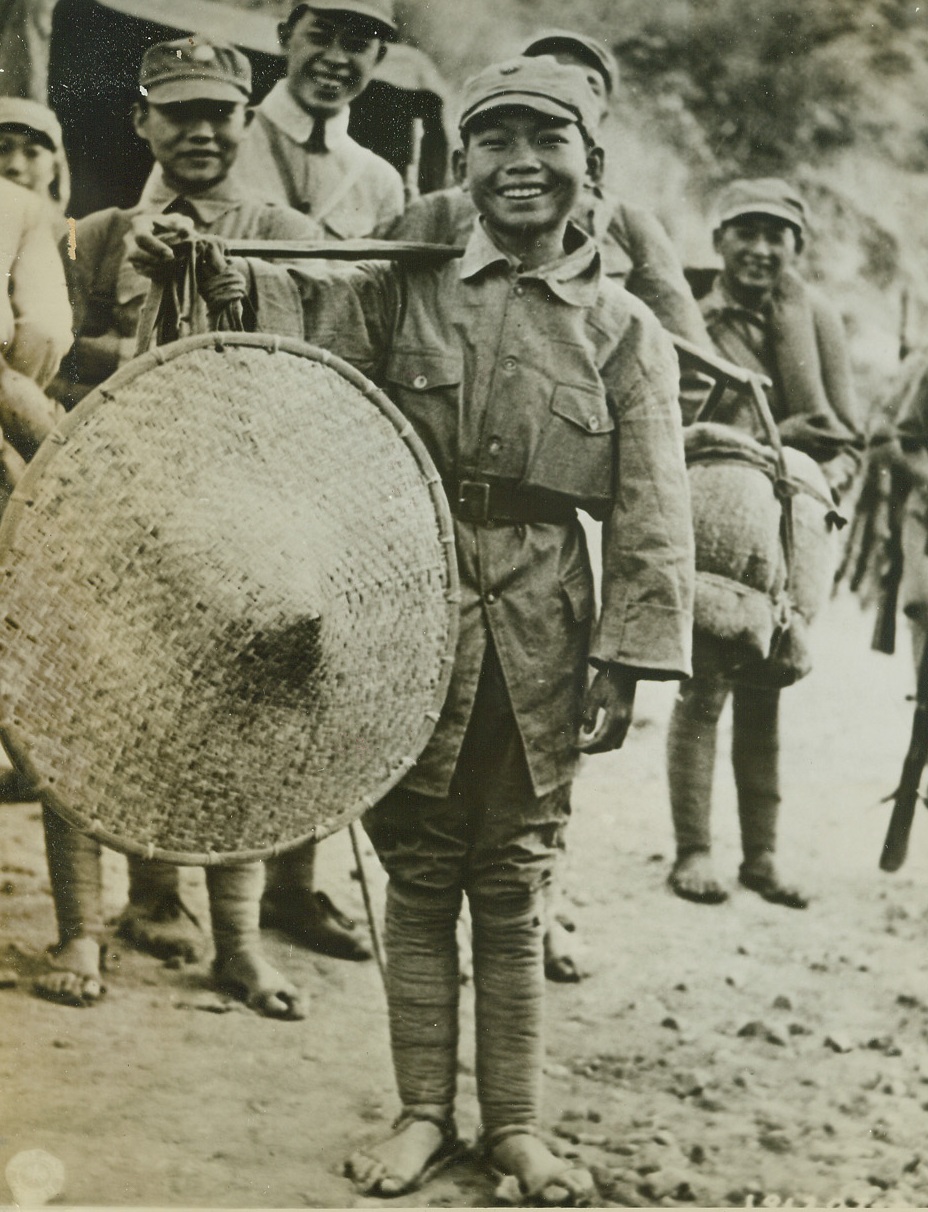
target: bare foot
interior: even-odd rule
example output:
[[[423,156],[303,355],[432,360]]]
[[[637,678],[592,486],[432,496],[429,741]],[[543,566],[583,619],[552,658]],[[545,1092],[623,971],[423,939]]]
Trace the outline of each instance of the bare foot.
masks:
[[[356,924],[337,908],[326,893],[299,888],[266,889],[261,902],[261,926],[280,930],[305,947],[329,956],[355,961],[371,959],[372,953],[356,930]]]
[[[367,1195],[394,1197],[416,1190],[443,1168],[461,1156],[464,1150],[452,1128],[444,1131],[432,1120],[409,1118],[401,1121],[398,1130],[380,1143],[358,1150],[349,1157],[345,1164],[345,1173],[355,1184],[360,1193]]]
[[[546,979],[560,983],[577,983],[581,978],[573,953],[571,933],[556,915],[547,922],[544,938],[544,967]]]
[[[224,958],[217,957],[213,965],[213,975],[219,987],[244,1001],[249,1008],[267,1016],[292,1020],[305,1019],[308,1009],[307,997],[284,977],[261,955],[251,950],[242,950]]]
[[[548,1206],[589,1207],[596,1194],[591,1174],[584,1167],[554,1155],[539,1138],[527,1132],[506,1137],[491,1150],[490,1159],[494,1168],[504,1176],[496,1191],[496,1197],[511,1204],[520,1204],[530,1200]]]
[[[783,884],[777,872],[772,856],[765,852],[759,856],[743,862],[739,872],[739,882],[745,887],[756,892],[768,902],[799,910],[806,909],[809,903],[808,898],[796,888]]]
[[[34,991],[44,998],[66,1005],[78,1007],[88,1007],[100,1000],[106,990],[102,979],[100,958],[101,954],[100,944],[93,938],[83,936],[49,950],[49,971],[34,981]]]
[[[206,955],[207,939],[196,918],[175,892],[166,892],[128,903],[118,917],[116,934],[137,949],[164,960],[179,959],[187,963],[197,963]]]
[[[716,879],[710,855],[704,851],[694,851],[677,858],[668,879],[669,886],[676,895],[684,899],[704,904],[720,904],[728,899],[728,894],[721,886]]]

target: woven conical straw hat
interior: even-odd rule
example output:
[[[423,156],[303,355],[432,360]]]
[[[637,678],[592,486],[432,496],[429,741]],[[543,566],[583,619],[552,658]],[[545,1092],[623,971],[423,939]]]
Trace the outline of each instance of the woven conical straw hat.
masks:
[[[422,443],[384,395],[355,370],[320,349],[260,335],[195,336],[139,357],[84,400],[40,450],[11,498],[0,527],[0,734],[19,767],[33,779],[46,802],[69,822],[119,850],[174,862],[204,864],[263,858],[343,826],[377,801],[413,764],[431,734],[446,693],[457,631],[457,581],[450,514],[437,474]]]

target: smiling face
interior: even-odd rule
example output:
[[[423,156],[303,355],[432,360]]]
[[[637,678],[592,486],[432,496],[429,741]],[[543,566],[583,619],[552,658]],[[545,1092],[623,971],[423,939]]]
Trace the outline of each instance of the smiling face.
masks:
[[[280,37],[287,59],[287,83],[291,94],[301,107],[313,116],[330,117],[341,111],[364,90],[376,66],[387,49],[376,24],[355,14],[308,9],[294,23],[281,26]]]
[[[577,123],[523,108],[501,108],[479,115],[467,129],[464,174],[476,208],[499,243],[529,265],[539,265],[561,254],[565,224],[581,192],[590,157]]]
[[[5,178],[45,198],[49,198],[57,175],[57,167],[54,153],[29,130],[0,128],[0,176]]]
[[[786,270],[792,267],[798,258],[799,251],[795,226],[784,220],[773,216],[757,213],[741,215],[725,224],[714,233],[714,246],[723,259],[722,282],[735,299],[750,304],[755,304],[770,295]]]
[[[195,195],[225,179],[235,160],[240,142],[253,115],[244,103],[201,99],[167,104],[137,105],[133,114],[136,132],[150,147],[162,170],[166,184],[177,192]]]

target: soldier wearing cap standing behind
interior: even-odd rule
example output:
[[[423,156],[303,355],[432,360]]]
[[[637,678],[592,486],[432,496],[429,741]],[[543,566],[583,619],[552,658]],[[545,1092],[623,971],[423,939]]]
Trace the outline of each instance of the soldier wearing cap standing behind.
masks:
[[[668,331],[705,347],[710,345],[700,313],[683,273],[679,256],[659,221],[645,208],[623,202],[603,189],[601,164],[585,182],[572,219],[597,239],[605,272],[646,303]],[[583,70],[598,103],[597,129],[607,115],[618,85],[618,65],[608,48],[594,38],[573,31],[553,30],[532,37],[521,53],[533,57],[545,55]],[[435,192],[410,205],[390,231],[391,238],[450,244],[465,244],[476,212],[465,184]]]
[[[143,204],[132,210],[110,209],[89,215],[77,224],[73,285],[76,338],[67,387],[73,403],[134,355],[141,305],[149,284],[127,260],[128,244],[133,229],[170,232],[177,238],[204,231],[232,238],[295,240],[319,238],[316,223],[287,207],[250,199],[229,175],[250,119],[251,70],[247,59],[234,47],[191,37],[149,47],[140,66],[140,98],[132,112],[136,132],[149,144],[161,170]],[[69,1004],[89,1005],[103,993],[99,957],[102,922],[100,845],[45,809],[47,849],[60,938],[51,958],[52,970],[36,984],[41,995]],[[257,864],[207,870],[217,983],[234,991],[255,1009],[274,1017],[300,1018],[304,1012],[302,995],[261,954],[258,918],[263,869]],[[204,946],[203,934],[180,899],[177,867],[129,857],[130,899],[120,918],[119,933],[130,942],[163,957],[199,958]],[[193,327],[206,332],[210,327],[202,301]]]
[[[769,404],[784,444],[797,447],[818,461],[836,497],[857,467],[858,423],[847,345],[840,318],[822,294],[801,280],[796,268],[808,231],[807,207],[800,195],[787,182],[772,178],[735,181],[720,195],[714,245],[724,264],[700,305],[717,352],[739,365],[770,377]],[[737,793],[743,855],[738,881],[774,904],[804,910],[808,898],[781,878],[774,863],[779,809],[779,689],[734,684],[725,678],[696,675],[681,687],[671,721],[668,742],[668,770],[677,855],[668,883],[679,897],[707,904],[721,903],[729,896],[717,880],[711,863],[710,813],[718,718],[730,692],[733,697],[732,757]],[[757,418],[740,396],[712,416],[764,439]]]
[[[349,104],[363,92],[396,31],[393,0],[297,0],[287,21],[280,24],[279,35],[287,62],[287,78],[277,83],[256,111],[256,121],[243,148],[237,170],[240,181],[258,196],[281,201],[312,216],[335,239],[359,238],[381,233],[403,212],[404,182],[392,165],[348,136]]]
[[[223,273],[238,272],[259,326],[289,302],[297,334],[339,354],[383,385],[428,448],[449,494],[461,588],[459,637],[448,694],[434,733],[415,767],[363,820],[389,878],[386,915],[387,984],[392,1050],[402,1109],[392,1135],[353,1154],[347,1171],[366,1194],[394,1197],[415,1189],[459,1153],[454,1121],[460,983],[455,929],[464,893],[471,904],[478,1090],[485,1156],[519,1200],[581,1205],[592,1198],[592,1178],[583,1167],[553,1155],[540,1137],[544,979],[540,893],[551,876],[579,751],[600,752],[621,747],[630,724],[637,680],[678,678],[688,673],[692,618],[693,548],[673,345],[648,309],[605,276],[595,243],[569,219],[588,170],[602,157],[592,138],[598,107],[582,72],[544,57],[516,59],[487,69],[464,86],[463,168],[480,213],[462,259],[414,268],[371,263],[339,272],[304,266],[278,270],[278,288],[254,280],[254,261],[228,261]],[[577,506],[603,518],[603,607],[594,633],[592,572]],[[172,260],[171,249],[150,239],[141,241],[136,259],[153,273]]]

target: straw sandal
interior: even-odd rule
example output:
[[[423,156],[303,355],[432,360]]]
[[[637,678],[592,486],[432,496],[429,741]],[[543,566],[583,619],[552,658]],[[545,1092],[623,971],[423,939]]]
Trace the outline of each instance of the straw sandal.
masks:
[[[739,871],[739,882],[746,888],[755,892],[770,903],[802,911],[808,907],[810,901],[799,890],[782,884],[772,864],[763,866],[759,869],[754,869],[743,863]]]
[[[526,1184],[516,1175],[503,1170],[494,1160],[493,1155],[496,1148],[511,1136],[522,1135],[534,1137],[540,1141],[539,1133],[531,1125],[514,1125],[494,1132],[482,1145],[483,1153],[496,1185],[493,1197],[505,1206],[534,1206],[591,1207],[597,1194],[593,1177],[586,1167],[568,1159],[563,1159],[552,1153],[553,1160],[562,1164],[532,1184]]]
[[[421,1121],[433,1123],[441,1133],[440,1143],[414,1176],[402,1178],[390,1174],[385,1165],[372,1154],[361,1149],[345,1161],[344,1174],[354,1182],[359,1194],[383,1198],[394,1198],[417,1190],[441,1172],[463,1158],[468,1152],[467,1146],[458,1137],[454,1119],[442,1120],[428,1116],[404,1112],[392,1124],[393,1133],[386,1141],[395,1140],[412,1122]],[[376,1170],[363,1177],[357,1174],[354,1161],[359,1156],[375,1163]],[[384,1183],[390,1185],[384,1190]]]
[[[48,949],[48,973],[36,978],[33,984],[33,990],[38,996],[58,1004],[79,1008],[87,1008],[97,1004],[107,991],[102,979],[103,961],[105,947],[92,938],[80,938]],[[73,947],[68,963],[58,964],[54,961],[66,947]],[[75,951],[74,944],[79,944]]]

